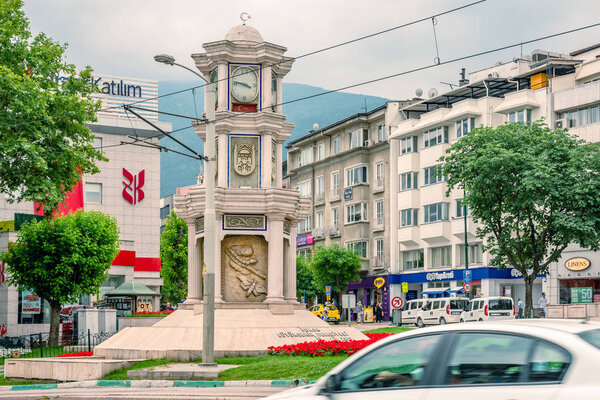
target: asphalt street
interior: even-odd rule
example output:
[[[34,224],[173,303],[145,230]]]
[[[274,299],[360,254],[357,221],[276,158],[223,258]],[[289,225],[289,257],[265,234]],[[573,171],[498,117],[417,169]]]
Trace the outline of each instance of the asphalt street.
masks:
[[[0,392],[0,399],[42,399],[46,400],[59,399],[83,399],[87,400],[102,399],[201,399],[235,400],[258,399],[286,390],[288,388],[270,387],[220,387],[216,388],[180,387],[152,388],[118,387],[120,388],[112,387],[108,388],[78,388],[43,390],[7,391]]]

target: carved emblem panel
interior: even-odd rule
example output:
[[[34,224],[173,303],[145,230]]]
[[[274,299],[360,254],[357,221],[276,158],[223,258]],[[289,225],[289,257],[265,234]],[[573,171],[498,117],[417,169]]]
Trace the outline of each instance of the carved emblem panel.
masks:
[[[223,230],[261,230],[263,231],[267,229],[267,223],[266,216],[262,215],[235,215],[229,214],[224,216]]]
[[[228,175],[229,187],[239,188],[240,187],[248,187],[255,188],[259,187],[260,173],[260,136],[248,135],[230,135],[230,139],[229,147],[230,151],[229,158],[229,168]]]
[[[259,236],[243,235],[225,237],[221,244],[221,260],[222,292],[223,300],[229,302],[263,302],[267,296],[268,256],[268,245],[265,239]]]

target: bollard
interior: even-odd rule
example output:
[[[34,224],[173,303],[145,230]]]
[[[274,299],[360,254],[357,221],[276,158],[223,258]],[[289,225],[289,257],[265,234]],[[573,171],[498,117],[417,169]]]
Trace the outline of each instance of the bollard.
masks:
[[[90,329],[88,329],[88,352],[91,352],[91,336]]]
[[[40,358],[43,358],[43,348],[42,333],[39,333],[39,342],[40,354]]]

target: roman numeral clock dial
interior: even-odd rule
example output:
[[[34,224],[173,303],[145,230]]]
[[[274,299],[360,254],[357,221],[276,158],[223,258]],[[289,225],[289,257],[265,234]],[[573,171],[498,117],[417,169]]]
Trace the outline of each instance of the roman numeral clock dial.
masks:
[[[252,101],[257,97],[258,91],[258,77],[256,73],[251,67],[242,66],[235,69],[232,75],[232,83],[231,94],[238,102],[247,103]]]

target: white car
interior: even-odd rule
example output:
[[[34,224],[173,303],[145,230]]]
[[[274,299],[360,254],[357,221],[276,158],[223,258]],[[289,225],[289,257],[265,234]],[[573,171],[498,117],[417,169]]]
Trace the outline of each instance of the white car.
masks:
[[[453,400],[475,399],[496,400],[588,400],[600,398],[600,382],[596,368],[600,359],[600,323],[575,320],[521,319],[510,321],[493,321],[474,324],[457,324],[425,328],[393,335],[364,349],[342,362],[314,384],[289,390],[270,397],[268,399],[337,400],[432,400],[436,399]]]
[[[417,313],[416,324],[418,327],[422,327],[426,325],[442,325],[448,323],[457,323],[460,319],[462,311],[469,302],[469,300],[465,298],[436,298],[428,300],[425,306]]]
[[[417,318],[418,313],[424,305],[428,299],[413,299],[415,300],[410,300],[405,303],[402,309],[402,324],[416,324]]]
[[[470,301],[460,316],[460,322],[495,320],[500,320],[515,319],[515,307],[512,298],[508,297],[488,297],[486,298],[477,298]]]

